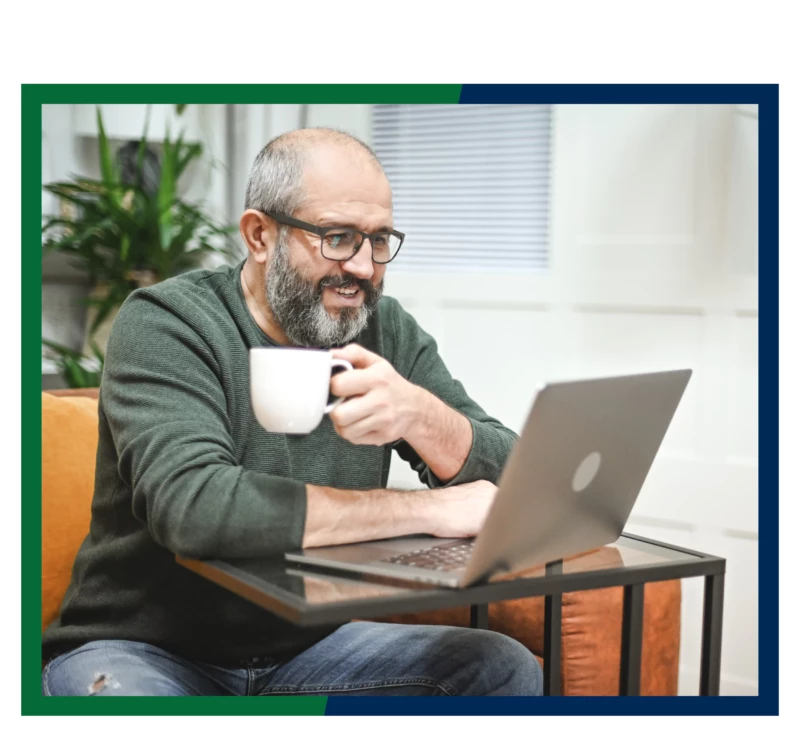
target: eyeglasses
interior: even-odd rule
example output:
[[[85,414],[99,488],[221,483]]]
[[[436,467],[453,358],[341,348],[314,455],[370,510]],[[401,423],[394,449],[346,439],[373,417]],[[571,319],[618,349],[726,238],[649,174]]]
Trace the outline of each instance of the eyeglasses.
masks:
[[[352,228],[340,227],[321,227],[271,211],[265,211],[265,214],[282,224],[288,225],[320,236],[320,249],[323,256],[327,259],[337,261],[347,261],[357,253],[366,238],[372,243],[372,261],[379,264],[386,264],[394,259],[403,243],[405,235],[395,230],[390,230],[369,234]]]

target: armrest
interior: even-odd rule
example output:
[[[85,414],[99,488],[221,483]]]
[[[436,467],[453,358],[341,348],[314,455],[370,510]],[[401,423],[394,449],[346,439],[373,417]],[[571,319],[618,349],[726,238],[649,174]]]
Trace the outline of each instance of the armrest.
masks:
[[[562,598],[562,682],[564,695],[618,695],[623,597],[623,587],[605,589],[568,593]],[[679,580],[645,584],[642,647],[641,695],[677,695],[680,633],[681,584]]]

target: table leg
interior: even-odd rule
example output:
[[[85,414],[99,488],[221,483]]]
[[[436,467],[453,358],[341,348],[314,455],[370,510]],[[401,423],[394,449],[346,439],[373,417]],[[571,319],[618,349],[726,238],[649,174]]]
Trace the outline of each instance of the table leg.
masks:
[[[562,596],[558,595],[545,595],[544,648],[544,696],[556,696],[561,695],[561,658]],[[562,561],[559,560],[546,564],[546,575],[559,575],[562,571]]]
[[[705,576],[702,645],[700,688],[700,696],[719,696],[721,659],[724,585],[724,574]]]
[[[619,694],[628,696],[640,694],[641,660],[644,599],[644,584],[632,584],[624,587],[621,649]]]
[[[488,604],[476,604],[470,606],[470,627],[478,629],[488,629]]]

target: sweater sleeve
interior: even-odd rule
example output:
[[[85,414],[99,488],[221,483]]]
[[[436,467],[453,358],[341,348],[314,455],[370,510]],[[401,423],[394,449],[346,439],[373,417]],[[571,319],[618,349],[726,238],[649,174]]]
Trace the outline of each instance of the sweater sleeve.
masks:
[[[507,459],[518,437],[514,432],[489,415],[468,396],[461,382],[453,378],[439,354],[436,341],[418,325],[414,318],[397,304],[395,308],[395,321],[396,349],[395,365],[398,371],[411,382],[427,390],[468,419],[472,427],[472,446],[463,466],[455,477],[445,484],[434,474],[410,444],[403,440],[396,442],[394,448],[402,459],[408,462],[417,473],[421,481],[431,488],[461,484],[479,480],[486,480],[497,483]]]
[[[117,454],[119,481],[130,488],[133,516],[146,524],[153,539],[176,554],[194,558],[263,556],[301,547],[306,511],[306,489],[303,482],[247,470],[237,463],[220,372],[212,350],[195,327],[144,292],[135,292],[125,303],[116,317],[107,350],[100,399],[100,411],[106,418]]]

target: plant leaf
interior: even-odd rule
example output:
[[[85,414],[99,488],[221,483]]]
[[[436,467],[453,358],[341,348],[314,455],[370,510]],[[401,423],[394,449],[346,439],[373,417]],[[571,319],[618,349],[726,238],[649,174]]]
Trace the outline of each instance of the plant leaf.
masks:
[[[148,104],[146,110],[145,124],[142,136],[140,140],[137,155],[136,169],[137,177],[137,184],[141,184],[142,178],[142,167],[144,158],[144,154],[147,146],[147,135],[149,128],[152,105]]]
[[[94,340],[89,340],[89,345],[92,352],[95,357],[98,361],[100,365],[101,369],[104,365],[104,355],[100,348]]]
[[[187,165],[194,159],[202,156],[203,148],[200,143],[192,143],[184,146],[186,152],[179,159],[176,165],[176,178],[179,178],[183,173]]]
[[[112,187],[118,183],[119,179],[116,172],[107,137],[104,128],[102,116],[99,106],[96,106],[96,115],[98,130],[98,145],[100,164],[103,182],[108,187]]]
[[[107,296],[101,300],[95,303],[97,308],[97,312],[89,328],[89,337],[93,336],[99,327],[111,313],[115,307],[120,304],[118,292],[114,289],[109,289]]]
[[[161,166],[161,177],[157,197],[159,220],[159,240],[162,250],[168,250],[172,236],[172,208],[175,197],[176,186],[174,159],[174,148],[169,139],[168,131],[163,144],[163,154]]]
[[[130,246],[130,234],[124,233],[121,240],[120,254],[120,258],[123,262],[127,262]]]
[[[58,356],[67,357],[71,357],[75,359],[80,359],[81,354],[67,347],[53,341],[42,339],[42,343]]]

